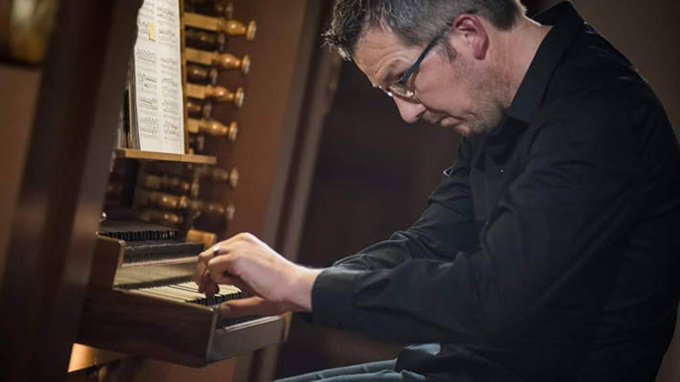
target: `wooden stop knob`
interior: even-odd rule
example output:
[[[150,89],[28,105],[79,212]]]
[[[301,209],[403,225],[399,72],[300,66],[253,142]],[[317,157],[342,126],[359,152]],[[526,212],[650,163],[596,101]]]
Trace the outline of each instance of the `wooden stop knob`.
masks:
[[[227,138],[230,142],[234,142],[237,138],[238,132],[238,125],[236,121],[234,121],[229,125],[227,133]]]
[[[218,86],[212,86],[208,85],[206,88],[206,95],[212,98],[217,101],[233,103],[237,108],[241,108],[243,104],[245,95],[243,88],[239,88],[234,92],[230,91],[224,87]]]
[[[238,36],[245,36],[247,41],[253,41],[255,38],[257,30],[257,26],[255,21],[250,21],[247,26],[241,22],[231,19],[233,20],[221,20],[218,26],[219,30],[224,33],[228,35],[233,37]]]
[[[230,171],[229,176],[228,183],[232,188],[236,188],[238,185],[240,176],[239,173],[238,169],[235,167]]]
[[[241,73],[244,75],[248,74],[250,67],[250,57],[247,55],[240,59],[233,55],[226,53],[221,54],[215,54],[212,64],[220,67],[220,68],[229,70],[230,69],[240,69]]]

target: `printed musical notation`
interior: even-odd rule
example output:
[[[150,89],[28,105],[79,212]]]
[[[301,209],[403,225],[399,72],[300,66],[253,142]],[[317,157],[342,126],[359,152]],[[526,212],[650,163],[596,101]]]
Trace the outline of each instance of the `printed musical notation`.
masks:
[[[183,104],[182,98],[180,24],[179,0],[145,0],[140,9],[137,22],[138,32],[134,50],[134,114],[137,136],[138,150],[175,153],[185,153],[184,137]]]

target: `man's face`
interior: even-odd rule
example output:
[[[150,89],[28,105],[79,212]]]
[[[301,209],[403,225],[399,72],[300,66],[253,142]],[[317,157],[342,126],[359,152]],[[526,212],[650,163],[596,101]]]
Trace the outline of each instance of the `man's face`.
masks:
[[[476,59],[464,41],[459,41],[454,36],[447,38],[457,53],[452,60],[442,51],[443,47],[439,46],[430,51],[406,84],[416,92],[416,100],[406,100],[397,96],[393,97],[403,119],[409,123],[422,119],[431,123],[455,129],[463,135],[482,134],[489,131],[500,123],[503,113],[499,100],[499,92],[498,77],[487,61]],[[373,28],[364,34],[358,42],[354,56],[355,63],[373,85],[385,88],[397,81],[422,52],[425,47],[405,47],[391,31]]]

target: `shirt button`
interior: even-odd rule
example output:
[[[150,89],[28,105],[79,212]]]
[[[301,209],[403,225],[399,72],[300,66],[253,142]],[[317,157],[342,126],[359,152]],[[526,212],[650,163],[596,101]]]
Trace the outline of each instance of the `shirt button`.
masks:
[[[505,173],[505,169],[499,169],[499,172],[501,175]]]

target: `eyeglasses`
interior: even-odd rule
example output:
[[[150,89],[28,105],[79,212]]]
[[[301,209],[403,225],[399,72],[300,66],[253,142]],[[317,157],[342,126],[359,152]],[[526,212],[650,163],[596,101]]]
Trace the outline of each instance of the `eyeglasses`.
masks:
[[[440,34],[431,41],[420,55],[406,72],[402,75],[398,81],[389,85],[386,90],[380,86],[377,87],[384,91],[388,96],[392,97],[395,95],[401,98],[411,101],[416,101],[415,90],[407,85],[408,80],[416,70],[417,70],[429,51],[433,48],[441,37]]]

